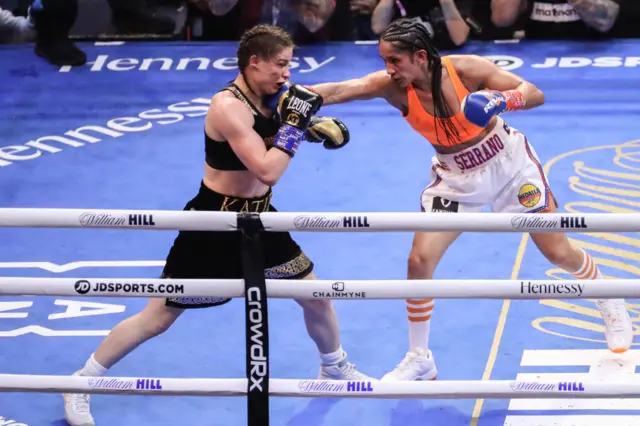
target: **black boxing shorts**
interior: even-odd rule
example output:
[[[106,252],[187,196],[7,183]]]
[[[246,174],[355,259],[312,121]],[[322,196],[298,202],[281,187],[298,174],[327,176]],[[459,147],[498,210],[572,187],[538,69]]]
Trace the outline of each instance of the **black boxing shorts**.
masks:
[[[243,279],[241,253],[241,236],[239,232],[219,231],[180,231],[167,256],[162,278],[191,279]],[[262,232],[261,237],[265,267],[265,279],[300,279],[313,271],[313,263],[304,253],[288,232]],[[225,195],[212,191],[202,183],[197,196],[187,203],[183,210],[210,211],[228,211],[248,213],[273,212],[277,211],[270,203],[272,193],[270,189],[264,196],[253,198],[238,198]],[[166,306],[186,309],[216,306],[227,303],[232,299],[213,297],[177,297],[166,299]]]

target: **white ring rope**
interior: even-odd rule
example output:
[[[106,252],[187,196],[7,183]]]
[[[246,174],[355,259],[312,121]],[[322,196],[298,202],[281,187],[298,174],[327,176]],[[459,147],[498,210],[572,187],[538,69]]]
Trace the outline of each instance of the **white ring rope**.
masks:
[[[488,232],[640,232],[640,214],[593,213],[577,214],[559,214],[459,213],[455,214],[409,213],[277,213],[256,213],[265,231],[355,232],[405,232],[436,231]],[[640,297],[640,280],[362,280],[278,280],[266,279],[267,298],[384,299],[430,298],[540,299]],[[269,379],[268,395],[273,396],[385,398],[510,398],[640,398],[640,383],[631,381],[500,381],[496,380],[415,382],[343,381]],[[0,210],[0,227],[59,228],[92,228],[154,230],[237,231],[241,214],[234,212],[5,208]],[[238,298],[245,296],[245,280],[212,280],[125,278],[42,278],[0,277],[0,295],[43,295],[95,297],[212,297]],[[261,393],[260,381],[242,379],[198,379],[18,375],[0,374],[0,392],[77,393],[218,396],[250,395],[256,386]]]
[[[452,380],[412,382],[348,381],[302,380],[293,379],[269,379],[269,395],[283,397],[396,398],[466,398],[470,399],[570,398],[640,398],[640,381],[564,381],[560,379],[552,381]],[[176,395],[187,396],[238,396],[247,394],[248,379],[160,378],[103,377],[56,376],[34,375],[8,375],[0,375],[0,392],[78,393],[93,394],[140,394],[162,396]]]
[[[564,298],[568,299],[607,298],[640,298],[640,280],[627,279],[603,280],[371,280],[284,280],[266,279],[267,298],[320,299],[420,299],[429,298],[452,299],[528,299],[532,300]],[[103,297],[213,297],[236,298],[244,297],[244,279],[158,279],[136,278],[50,278],[0,277],[0,296],[17,295]]]
[[[492,232],[640,232],[640,213],[592,213],[570,214],[555,213],[541,214],[483,213],[459,213],[453,214],[392,212],[388,213],[353,213],[311,212],[307,213],[277,212],[258,213],[266,231],[274,232],[293,231],[326,232],[408,232],[431,231]],[[0,208],[0,227],[94,228],[166,230],[237,231],[237,212],[143,210],[42,209],[33,208]]]

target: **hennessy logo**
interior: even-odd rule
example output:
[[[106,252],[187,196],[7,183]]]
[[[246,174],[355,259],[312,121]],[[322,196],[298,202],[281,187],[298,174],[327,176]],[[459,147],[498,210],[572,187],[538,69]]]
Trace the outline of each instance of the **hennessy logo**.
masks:
[[[552,281],[547,283],[539,284],[523,281],[520,283],[521,287],[521,294],[532,294],[555,295],[559,296],[566,295],[574,295],[581,296],[584,290],[584,285],[576,283],[562,284],[557,284]]]

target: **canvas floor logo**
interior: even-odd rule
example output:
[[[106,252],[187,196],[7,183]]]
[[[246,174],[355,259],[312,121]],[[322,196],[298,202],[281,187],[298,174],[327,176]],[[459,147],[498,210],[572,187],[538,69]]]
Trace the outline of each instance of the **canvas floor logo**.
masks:
[[[561,68],[607,67],[623,67],[634,68],[640,66],[640,56],[616,57],[597,57],[593,58],[583,57],[547,57],[542,61],[533,61],[525,62],[525,60],[519,57],[507,55],[486,55],[484,57],[492,61],[498,66],[508,71],[517,69],[525,66],[538,69]]]
[[[130,57],[122,57],[106,54],[97,55],[95,60],[87,62],[84,68],[65,66],[60,67],[59,72],[78,72],[78,70],[87,69],[91,72],[131,72],[166,71],[238,71],[237,58],[231,57],[210,58],[206,57],[184,57],[180,58],[160,57],[149,57],[141,58],[134,55]],[[295,72],[306,73],[315,71],[327,65],[336,59],[335,55],[327,58],[319,58],[312,56],[303,56],[301,57],[293,57],[290,63],[290,69]]]
[[[33,335],[43,337],[82,337],[107,336],[111,329],[81,329],[69,328],[65,320],[82,317],[89,317],[104,318],[111,315],[119,315],[125,312],[127,306],[109,303],[99,303],[91,301],[67,300],[57,299],[49,303],[54,306],[47,307],[45,312],[51,312],[43,321],[42,317],[43,311],[37,312],[37,306],[34,307],[34,301],[24,300],[21,296],[19,301],[0,301],[0,321],[3,325],[0,330],[0,338],[15,338],[27,335]],[[103,260],[74,262],[59,265],[49,262],[0,262],[0,269],[36,269],[57,274],[89,268],[156,268],[156,272],[150,272],[149,276],[157,276],[157,269],[163,267],[166,262],[159,260]],[[98,320],[100,326],[105,324]],[[37,317],[33,321],[30,317]],[[109,318],[110,322],[116,321]]]
[[[189,118],[202,117],[206,114],[211,101],[209,98],[197,98],[189,101],[180,102],[170,105],[165,108],[156,108],[143,111],[134,116],[116,117],[101,125],[87,125],[66,131],[61,135],[45,135],[25,143],[0,147],[0,168],[23,162],[37,159],[44,155],[57,154],[72,148],[84,147],[88,144],[95,144],[110,139],[117,139],[129,133],[134,133],[152,130],[156,126],[164,126],[177,123]]]
[[[562,208],[571,213],[640,213],[640,139],[617,145],[584,148],[561,155],[550,161],[550,173],[556,164],[561,168],[566,168],[565,163],[570,161],[572,166],[568,181],[571,192],[576,195],[575,201],[568,201]],[[572,234],[570,239],[573,244],[588,251],[598,265],[605,278],[612,279],[618,278],[635,279],[640,278],[640,234],[630,232],[626,233],[580,233]],[[599,312],[591,300],[573,300],[569,302],[551,299],[539,301],[539,303],[553,309],[549,315],[535,319],[532,325],[538,330],[548,334],[571,339],[594,342],[604,342],[604,326]],[[634,324],[634,334],[640,335],[640,304],[634,304],[627,300],[627,308]],[[554,268],[547,271],[547,276],[557,279],[572,280],[571,276],[561,269]]]

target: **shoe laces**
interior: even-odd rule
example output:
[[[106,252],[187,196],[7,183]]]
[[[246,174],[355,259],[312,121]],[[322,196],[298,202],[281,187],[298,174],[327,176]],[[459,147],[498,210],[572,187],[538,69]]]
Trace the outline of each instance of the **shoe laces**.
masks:
[[[608,319],[607,323],[612,331],[618,332],[622,332],[625,330],[626,316],[626,306],[624,302],[610,301],[603,306],[607,309],[604,314],[605,319]]]
[[[346,364],[340,367],[339,368],[339,369],[341,373],[346,379],[351,380],[360,380],[365,378],[365,376],[356,369],[356,364],[347,363]]]
[[[416,369],[416,365],[418,360],[418,357],[423,355],[419,353],[414,351],[409,351],[401,362],[397,365],[395,369],[405,371],[412,368]]]
[[[89,413],[90,394],[76,394],[71,397],[71,402],[74,409],[77,413],[84,414]]]

